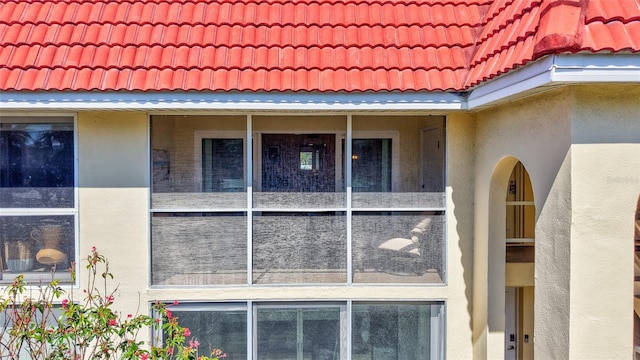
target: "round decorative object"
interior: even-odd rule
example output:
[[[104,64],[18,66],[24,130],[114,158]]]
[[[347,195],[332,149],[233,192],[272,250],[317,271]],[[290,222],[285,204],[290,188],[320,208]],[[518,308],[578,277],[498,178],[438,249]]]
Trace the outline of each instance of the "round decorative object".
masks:
[[[50,248],[44,248],[37,252],[36,256],[36,260],[40,263],[46,265],[55,265],[66,261],[67,259],[66,254],[56,249]]]

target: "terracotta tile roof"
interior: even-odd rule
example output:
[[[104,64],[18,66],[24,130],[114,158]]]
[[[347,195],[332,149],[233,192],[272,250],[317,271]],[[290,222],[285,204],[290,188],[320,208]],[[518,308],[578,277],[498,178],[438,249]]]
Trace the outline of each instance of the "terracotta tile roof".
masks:
[[[640,0],[296,0],[0,0],[0,90],[105,90],[156,91],[165,90],[222,91],[461,91],[548,54],[584,51],[599,52],[640,51]]]

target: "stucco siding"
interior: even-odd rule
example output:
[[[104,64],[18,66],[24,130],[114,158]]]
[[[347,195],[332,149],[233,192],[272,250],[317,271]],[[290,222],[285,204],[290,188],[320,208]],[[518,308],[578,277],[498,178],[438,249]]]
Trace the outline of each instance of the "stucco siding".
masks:
[[[474,154],[475,122],[472,115],[461,113],[451,114],[447,121],[447,218],[446,239],[447,285],[356,285],[271,286],[267,285],[207,287],[155,287],[150,285],[149,274],[150,265],[149,170],[149,115],[143,112],[81,112],[77,114],[79,161],[78,173],[79,185],[79,239],[81,256],[87,254],[94,245],[109,259],[111,268],[119,287],[116,304],[121,313],[147,312],[148,302],[156,299],[168,301],[299,301],[387,300],[446,301],[446,358],[460,359],[472,357],[472,307]],[[171,131],[182,136],[187,129],[158,129],[158,131]],[[80,281],[81,289],[85,281],[84,274]]]
[[[568,358],[569,325],[567,321],[569,317],[569,242],[568,223],[563,221],[570,212],[570,207],[564,206],[570,194],[569,154],[571,135],[570,129],[571,110],[574,105],[573,94],[563,90],[556,91],[478,113],[477,118],[476,149],[475,223],[474,286],[474,322],[475,358],[504,358],[505,220],[505,201],[508,177],[516,161],[521,161],[530,175],[533,188],[537,215],[536,234],[535,303],[535,325],[534,346],[536,358]]]
[[[114,274],[115,284],[119,284],[116,305],[124,314],[140,312],[147,313],[147,299],[144,294],[148,284],[148,268],[149,264],[148,251],[148,174],[147,117],[144,113],[108,112],[88,112],[77,114],[79,164],[78,169],[79,193],[79,251],[81,258],[90,252],[91,246],[96,246],[100,252],[106,256],[110,263],[110,271]],[[86,272],[81,271],[80,285],[84,288]]]
[[[474,167],[475,131],[475,121],[471,114],[456,113],[448,115],[447,122],[447,207],[448,211],[447,224],[448,266],[447,311],[447,359],[466,359],[472,357],[472,349],[471,345],[472,337],[473,265],[473,192],[474,182],[473,171]]]
[[[578,359],[629,358],[632,352],[633,312],[633,254],[634,216],[640,188],[640,103],[640,86],[605,86],[581,87],[576,89],[576,105],[572,121],[572,220],[571,273],[571,357]]]

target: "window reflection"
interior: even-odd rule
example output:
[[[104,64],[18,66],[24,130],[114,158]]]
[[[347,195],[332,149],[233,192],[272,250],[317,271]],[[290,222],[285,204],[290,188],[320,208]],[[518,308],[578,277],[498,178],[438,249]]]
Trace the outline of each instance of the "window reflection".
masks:
[[[365,360],[392,359],[415,360],[431,358],[432,339],[431,328],[431,305],[424,304],[414,305],[380,304],[354,304],[352,312],[353,320],[352,347],[353,358]]]
[[[0,177],[0,207],[10,208],[33,207],[74,207],[74,146],[73,123],[0,123]]]

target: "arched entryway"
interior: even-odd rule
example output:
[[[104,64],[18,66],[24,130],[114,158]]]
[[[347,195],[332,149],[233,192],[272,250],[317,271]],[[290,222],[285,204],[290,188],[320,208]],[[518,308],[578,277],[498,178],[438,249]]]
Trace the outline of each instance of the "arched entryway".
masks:
[[[536,216],[533,190],[529,175],[523,164],[518,161],[514,166],[509,177],[505,200],[505,331],[505,359],[510,360],[533,359],[534,287],[535,239],[535,220]]]

